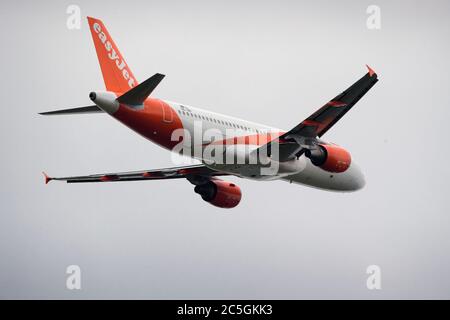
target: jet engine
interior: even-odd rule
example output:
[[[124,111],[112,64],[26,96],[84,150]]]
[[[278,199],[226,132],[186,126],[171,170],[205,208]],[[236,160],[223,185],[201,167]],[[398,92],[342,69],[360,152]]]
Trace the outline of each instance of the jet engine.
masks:
[[[217,179],[213,179],[203,184],[197,185],[195,186],[194,191],[199,194],[200,194],[203,200],[208,202],[213,205],[222,208],[231,208],[236,207],[239,203],[242,197],[241,189],[233,183]]]
[[[309,149],[305,152],[305,156],[310,159],[313,164],[321,168],[326,171],[336,173],[344,172],[349,168],[351,161],[351,156],[349,152],[343,148],[339,146],[335,145],[330,145],[322,144],[317,146],[317,148]]]

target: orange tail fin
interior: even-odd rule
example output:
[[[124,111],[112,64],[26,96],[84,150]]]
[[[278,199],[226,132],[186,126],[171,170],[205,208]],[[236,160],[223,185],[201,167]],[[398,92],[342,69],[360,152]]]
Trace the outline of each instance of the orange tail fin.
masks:
[[[96,50],[102,73],[106,88],[109,91],[125,93],[138,84],[134,76],[115,43],[101,20],[92,17],[88,17],[88,21],[91,32]]]

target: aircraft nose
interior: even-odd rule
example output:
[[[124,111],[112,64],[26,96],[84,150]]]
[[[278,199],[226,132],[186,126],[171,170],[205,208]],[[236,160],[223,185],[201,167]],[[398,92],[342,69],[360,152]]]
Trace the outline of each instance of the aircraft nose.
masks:
[[[351,186],[351,190],[356,191],[362,189],[365,185],[365,178],[360,168],[356,163],[352,163],[351,166],[352,167],[351,174],[351,183],[350,181]]]

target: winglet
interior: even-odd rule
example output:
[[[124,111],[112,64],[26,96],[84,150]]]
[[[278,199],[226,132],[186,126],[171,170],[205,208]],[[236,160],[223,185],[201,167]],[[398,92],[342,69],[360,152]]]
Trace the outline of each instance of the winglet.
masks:
[[[50,177],[44,172],[42,172],[45,178],[45,184],[47,184],[52,180],[54,179]]]
[[[369,66],[366,64],[366,68],[367,67],[369,72],[369,76],[371,77],[375,74],[376,74],[374,70]]]

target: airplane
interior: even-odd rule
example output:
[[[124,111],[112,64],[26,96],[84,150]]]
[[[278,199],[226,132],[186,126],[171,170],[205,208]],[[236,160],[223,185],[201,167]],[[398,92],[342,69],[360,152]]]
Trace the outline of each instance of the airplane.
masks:
[[[65,181],[69,183],[114,182],[175,179],[185,179],[194,185],[194,192],[200,195],[203,200],[219,208],[234,208],[241,202],[242,190],[234,183],[223,180],[219,177],[233,176],[260,181],[280,180],[331,191],[351,192],[363,188],[365,181],[363,173],[345,148],[321,139],[323,135],[347,113],[378,81],[378,77],[374,70],[366,65],[368,72],[347,89],[332,99],[306,119],[287,131],[186,105],[160,99],[150,96],[165,76],[158,73],[141,83],[136,79],[102,21],[92,17],[87,17],[106,89],[102,91],[94,91],[89,94],[92,105],[54,111],[42,112],[41,115],[61,115],[95,113],[106,113],[145,138],[164,148],[179,154],[187,155],[199,163],[166,168],[114,173],[106,173],[66,177],[50,177],[43,171],[46,185],[52,180]]]

